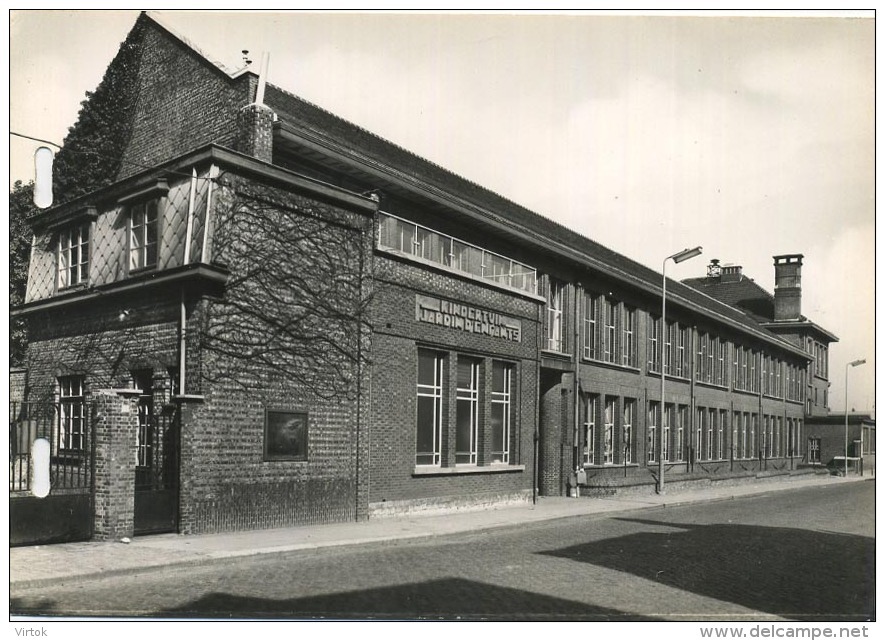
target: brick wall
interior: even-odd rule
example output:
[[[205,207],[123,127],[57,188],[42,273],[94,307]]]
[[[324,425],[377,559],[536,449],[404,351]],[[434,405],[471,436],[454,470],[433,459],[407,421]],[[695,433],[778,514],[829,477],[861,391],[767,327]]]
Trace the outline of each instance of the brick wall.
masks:
[[[376,256],[376,277],[372,313],[374,327],[369,445],[370,455],[369,504],[373,516],[427,509],[476,507],[496,502],[526,501],[531,494],[534,461],[533,438],[537,423],[537,378],[538,302],[521,296],[467,281],[437,269],[416,265],[380,254]],[[420,347],[446,354],[445,387],[443,402],[444,426],[452,426],[455,419],[454,388],[456,384],[454,363],[459,354],[480,359],[483,383],[480,387],[480,398],[487,398],[492,362],[497,359],[515,364],[513,426],[516,435],[512,447],[512,470],[452,474],[454,442],[443,439],[444,463],[440,473],[428,475],[416,468],[416,410],[417,354]],[[423,322],[416,320],[416,299],[420,295],[489,310],[518,319],[522,329],[521,341],[514,342]],[[480,400],[479,434],[485,445],[478,447],[480,463],[490,443],[488,403]],[[449,427],[444,427],[444,435],[454,434]]]
[[[124,156],[118,179],[137,173],[146,167],[181,154],[210,142],[233,148],[236,136],[236,114],[241,107],[252,100],[249,94],[253,76],[247,74],[235,80],[194,54],[191,50],[151,21],[147,19],[143,44],[144,48],[139,70],[138,97],[134,117],[132,136]]]

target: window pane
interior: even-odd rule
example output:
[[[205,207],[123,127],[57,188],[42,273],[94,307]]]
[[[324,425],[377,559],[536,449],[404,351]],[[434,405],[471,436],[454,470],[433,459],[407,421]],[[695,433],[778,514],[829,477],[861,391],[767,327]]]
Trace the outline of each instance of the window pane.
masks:
[[[431,397],[418,397],[417,436],[417,450],[419,455],[426,453],[433,453],[435,449],[434,429],[435,419],[436,418],[435,411],[436,400]]]
[[[471,460],[473,430],[474,422],[473,424],[475,403],[469,400],[457,400],[457,407],[456,434],[456,463],[468,463],[475,462]]]
[[[428,352],[419,352],[418,359],[418,384],[423,385],[433,385],[437,384],[436,375],[436,366],[437,358],[435,354]]]

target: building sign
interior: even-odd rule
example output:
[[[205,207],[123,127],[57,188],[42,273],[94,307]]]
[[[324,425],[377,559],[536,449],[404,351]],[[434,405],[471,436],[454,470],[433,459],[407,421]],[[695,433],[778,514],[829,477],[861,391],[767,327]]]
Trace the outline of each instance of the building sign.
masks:
[[[515,342],[521,342],[521,321],[517,319],[497,313],[493,311],[472,306],[421,295],[416,295],[416,320],[422,322],[454,329],[470,333],[478,334]]]

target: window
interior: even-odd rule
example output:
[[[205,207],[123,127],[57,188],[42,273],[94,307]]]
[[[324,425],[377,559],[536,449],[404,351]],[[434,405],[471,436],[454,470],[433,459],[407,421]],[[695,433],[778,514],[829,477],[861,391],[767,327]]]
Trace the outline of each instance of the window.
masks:
[[[585,398],[585,404],[584,431],[585,435],[584,444],[584,463],[591,465],[595,463],[595,445],[597,405],[597,396],[588,394]]]
[[[660,372],[660,319],[650,315],[648,317],[648,372]]]
[[[83,376],[66,376],[58,378],[59,388],[59,416],[58,451],[81,452],[85,446],[85,411],[84,380]]]
[[[441,462],[442,436],[443,354],[420,349],[418,355],[417,402],[417,442],[416,465],[432,465],[439,466]]]
[[[264,457],[265,461],[286,461],[307,460],[308,446],[308,416],[306,412],[267,409],[265,420],[265,436]]]
[[[547,319],[548,323],[547,332],[547,349],[553,351],[560,352],[564,351],[563,303],[565,286],[561,283],[555,281],[551,279],[549,286],[549,292],[547,302]]]
[[[773,447],[774,439],[774,421],[772,416],[765,416],[766,445],[767,449],[767,455],[769,458],[773,456],[774,451]]]
[[[726,410],[720,410],[717,425],[718,434],[717,439],[717,459],[721,460],[724,458],[725,448],[725,443],[724,436],[726,432],[727,412]]]
[[[756,435],[758,428],[758,415],[753,413],[750,417],[750,423],[748,437],[748,444],[747,458],[756,458]]]
[[[603,308],[603,361],[610,363],[617,363],[616,339],[617,333],[617,315],[618,307],[617,303],[605,297],[602,304]]]
[[[795,443],[793,455],[797,456],[801,456],[802,419],[796,419],[794,423],[795,428],[794,431],[794,443]],[[869,439],[865,439],[864,442],[865,444],[869,443]]]
[[[670,429],[673,422],[673,414],[674,410],[673,405],[666,405],[662,422],[662,460],[666,462],[670,461]]]
[[[706,451],[703,444],[703,440],[705,435],[704,424],[706,413],[706,409],[698,407],[696,411],[695,440],[695,459],[698,460],[705,458]]]
[[[395,252],[439,265],[451,270],[460,272],[493,282],[502,286],[535,294],[537,287],[537,274],[534,268],[435,231],[380,211],[378,243],[379,248]]]
[[[459,357],[457,368],[456,413],[455,464],[477,464],[477,440],[479,417],[479,385],[480,363],[474,359]]]
[[[733,416],[732,431],[732,458],[741,458],[740,441],[740,412],[734,412]]]
[[[649,402],[647,414],[647,445],[646,449],[647,457],[647,462],[651,463],[657,461],[656,450],[657,452],[657,427],[658,423],[657,419],[658,413],[659,403],[655,402]]]
[[[607,465],[614,463],[614,451],[615,407],[616,397],[606,397],[605,402],[604,428],[603,445],[603,463]]]
[[[632,399],[625,399],[624,403],[621,447],[624,454],[623,464],[628,464],[632,463],[633,436],[633,422],[635,411],[636,401]]]
[[[728,344],[726,341],[719,339],[716,344],[717,349],[716,353],[717,357],[716,369],[714,377],[714,383],[721,385],[727,385],[728,359],[727,353],[728,351]]]
[[[82,223],[61,231],[59,235],[57,259],[58,273],[58,288],[62,289],[87,282],[89,269],[89,235],[90,223]]]
[[[622,316],[622,342],[621,346],[622,352],[622,365],[632,367],[636,367],[637,361],[636,354],[635,331],[635,324],[636,314],[634,309],[624,305]]]
[[[142,370],[133,373],[133,388],[141,390],[138,399],[138,430],[136,438],[137,452],[137,465],[145,467],[151,465],[152,458],[151,425],[153,418],[153,379],[151,370]]]
[[[590,294],[584,294],[584,335],[583,340],[584,358],[591,359],[595,359],[599,358],[597,323],[598,313],[598,298]]]
[[[156,266],[158,255],[158,228],[159,222],[157,200],[150,200],[130,206],[130,212],[129,229],[130,233],[129,254],[129,269],[133,271]]]
[[[493,445],[491,463],[510,464],[511,420],[512,382],[513,366],[499,361],[494,361],[492,368],[491,423]]]
[[[688,362],[686,358],[687,336],[687,328],[678,324],[674,324],[673,329],[675,336],[675,343],[676,351],[674,365],[673,375],[677,377],[686,377],[688,374]]]
[[[688,421],[687,406],[680,406],[677,411],[676,417],[677,419],[676,430],[675,453],[675,460],[680,461],[684,460],[685,444],[685,428]]]
[[[809,463],[816,464],[820,464],[821,462],[820,454],[821,438],[809,438],[808,459]]]
[[[714,441],[714,430],[716,411],[711,409],[707,415],[706,432],[707,436],[705,454],[705,458],[709,460],[713,459],[713,455],[714,449],[713,445]]]
[[[673,374],[673,353],[674,331],[674,324],[668,324],[664,331],[662,352],[664,360],[664,371],[668,377]]]

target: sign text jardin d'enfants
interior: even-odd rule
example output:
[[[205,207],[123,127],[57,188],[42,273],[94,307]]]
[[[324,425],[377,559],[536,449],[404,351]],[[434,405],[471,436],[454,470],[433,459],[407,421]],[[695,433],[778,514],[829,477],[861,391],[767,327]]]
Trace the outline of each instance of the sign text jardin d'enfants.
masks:
[[[516,342],[521,342],[521,321],[517,319],[480,308],[421,295],[416,295],[416,320],[436,325]]]

